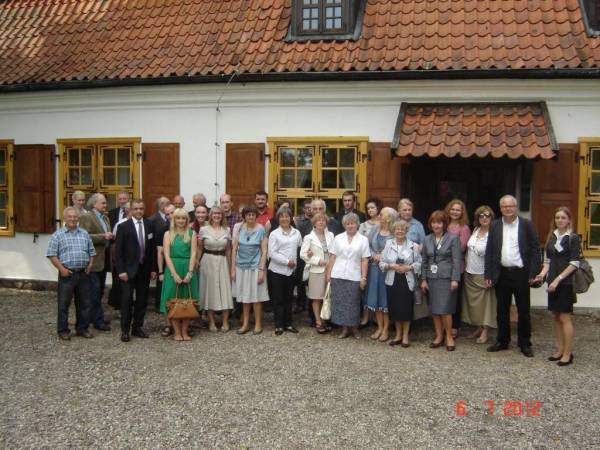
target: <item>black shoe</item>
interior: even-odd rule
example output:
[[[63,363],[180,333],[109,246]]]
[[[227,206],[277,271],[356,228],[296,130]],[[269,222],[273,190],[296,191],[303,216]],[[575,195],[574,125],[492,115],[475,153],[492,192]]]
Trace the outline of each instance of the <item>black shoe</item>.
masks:
[[[496,343],[492,345],[487,348],[487,352],[496,352],[509,349],[507,344],[503,344],[496,342],[498,343]]]
[[[111,331],[111,326],[107,324],[103,324],[101,325],[95,325],[94,327],[96,330],[108,332],[109,331]]]
[[[274,334],[275,332],[275,335],[279,336],[283,334],[284,330],[283,328],[276,328]]]
[[[562,360],[562,354],[557,357],[551,356],[547,358],[549,362],[550,361],[552,362],[559,361],[561,358]]]
[[[78,336],[88,339],[93,338],[93,336],[91,332],[88,332],[90,331],[86,329],[86,330],[77,331],[76,334]]]
[[[443,340],[438,343],[432,342],[429,344],[429,348],[433,349],[441,347],[444,341]]]
[[[296,334],[300,332],[294,327],[290,325],[290,326],[285,327],[285,331],[290,332]]]
[[[70,332],[63,332],[58,334],[59,339],[65,341],[69,341],[70,339]]]
[[[132,330],[132,335],[139,338],[149,338],[149,336],[143,329],[139,328],[138,329]]]
[[[559,361],[558,360],[557,365],[563,367],[563,366],[567,366],[573,363],[574,356],[571,354],[569,359],[567,362]]]
[[[120,340],[123,342],[128,342],[130,341],[130,337],[129,333],[122,333],[121,336]]]
[[[530,358],[534,356],[533,352],[530,346],[523,346],[522,348],[521,346],[521,351],[525,357],[529,357]]]

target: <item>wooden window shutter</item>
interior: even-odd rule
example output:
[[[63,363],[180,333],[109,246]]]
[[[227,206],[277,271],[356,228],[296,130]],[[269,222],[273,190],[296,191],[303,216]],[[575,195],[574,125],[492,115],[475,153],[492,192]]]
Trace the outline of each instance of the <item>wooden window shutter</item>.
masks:
[[[378,143],[370,142],[368,147],[369,155],[369,160],[367,164],[367,197],[377,197],[381,199],[385,205],[396,209],[401,196],[401,169],[405,158],[396,157],[392,159],[391,147],[391,143]]]
[[[55,145],[14,145],[14,155],[15,155],[13,168],[14,178],[14,197],[15,231],[27,233],[51,233],[55,231],[56,220],[55,215]]]
[[[180,170],[179,143],[143,143],[142,148],[142,197],[145,202],[145,212],[148,216],[156,213],[156,201],[160,196],[165,196],[172,200],[174,196],[180,194]]]
[[[265,143],[255,143],[239,144],[226,144],[226,192],[231,195],[235,209],[242,205],[254,204],[254,195],[256,191],[264,190],[265,182],[265,163],[264,159],[265,147]]]
[[[577,218],[579,177],[578,157],[579,149],[579,144],[560,144],[558,154],[554,159],[538,160],[534,162],[532,185],[533,190],[532,219],[537,228],[539,234],[540,242],[545,242],[553,217],[554,210],[560,206],[566,206],[571,210],[573,217],[572,229],[577,229],[575,222]]]

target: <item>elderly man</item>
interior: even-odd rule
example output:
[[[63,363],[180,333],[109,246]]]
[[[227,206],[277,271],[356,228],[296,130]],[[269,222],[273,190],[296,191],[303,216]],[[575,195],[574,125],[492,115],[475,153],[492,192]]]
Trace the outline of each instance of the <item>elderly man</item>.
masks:
[[[96,252],[89,234],[78,226],[79,213],[76,207],[67,207],[63,213],[63,219],[65,226],[53,234],[50,239],[46,255],[59,272],[58,281],[58,306],[57,329],[58,335],[61,340],[70,340],[70,332],[68,324],[69,307],[72,299],[75,295],[76,321],[76,335],[88,338],[93,337],[88,329],[90,321],[90,279],[89,274],[91,270]]]
[[[524,356],[533,357],[531,346],[530,301],[530,287],[540,270],[540,251],[538,235],[532,223],[528,220],[518,215],[518,206],[517,199],[510,195],[504,195],[499,202],[502,218],[495,220],[490,227],[485,256],[484,277],[488,288],[495,287],[497,302],[497,313],[498,333],[496,343],[488,348],[487,352],[495,352],[508,349],[510,341],[510,307],[513,294],[517,305],[518,315],[518,344]]]
[[[225,193],[220,196],[220,206],[227,221],[230,231],[233,232],[234,225],[242,221],[241,215],[237,211],[233,210],[233,202],[230,194]]]
[[[176,209],[183,208],[184,208],[185,204],[185,201],[183,196],[181,195],[175,195],[173,199],[173,204],[175,205]]]
[[[102,301],[106,279],[106,274],[110,267],[110,258],[109,247],[113,237],[109,221],[106,215],[107,202],[105,196],[97,192],[91,196],[88,202],[88,208],[90,211],[82,215],[79,220],[80,227],[88,232],[93,242],[96,253],[92,267],[91,274],[91,294],[90,317],[91,322],[97,330],[104,331],[110,331],[110,325],[105,322]]]
[[[85,197],[85,193],[82,191],[78,190],[73,192],[71,196],[72,202],[72,206],[76,208],[79,214],[80,215],[86,212],[85,205],[86,200]]]
[[[190,222],[192,224],[195,219],[195,211],[198,206],[204,206],[208,208],[206,205],[207,200],[204,194],[200,193],[197,193],[193,195],[192,199],[193,205],[193,209],[188,213]]]
[[[314,199],[311,203],[311,212],[313,216],[318,213],[326,214],[326,205],[323,199]],[[344,230],[342,224],[333,217],[330,217],[328,222],[327,229],[335,235],[342,233]],[[312,231],[312,223],[310,229],[306,228],[306,235]]]
[[[110,210],[108,214],[111,227],[112,230],[119,221],[127,218],[126,204],[130,201],[130,196],[129,192],[124,191],[117,194],[117,202],[118,206]]]

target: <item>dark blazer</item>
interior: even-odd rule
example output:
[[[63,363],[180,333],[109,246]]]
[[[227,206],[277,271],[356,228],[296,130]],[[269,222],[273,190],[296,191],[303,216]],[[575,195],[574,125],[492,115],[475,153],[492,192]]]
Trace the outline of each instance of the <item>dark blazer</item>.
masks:
[[[519,216],[518,234],[519,250],[524,267],[527,271],[529,280],[533,278],[539,273],[541,265],[541,255],[538,235],[531,221]],[[500,276],[501,268],[501,252],[503,240],[503,220],[500,218],[495,220],[491,225],[489,230],[485,258],[485,271],[484,275],[485,279],[489,279],[496,284]]]
[[[553,233],[547,243],[546,248],[546,256],[550,261],[547,279],[549,284],[569,265],[571,261],[580,261],[581,257],[581,242],[580,238],[577,234],[573,233],[567,236],[563,236],[561,240],[562,251],[559,252],[555,247],[557,240],[557,236]],[[562,281],[561,284],[571,285],[574,273],[572,273]]]
[[[115,253],[115,262],[117,273],[127,273],[130,278],[134,278],[140,269],[146,274],[150,275],[150,272],[156,272],[156,238],[153,224],[149,220],[144,218],[143,220],[145,235],[145,251],[144,262],[141,267],[139,263],[139,249],[136,225],[133,219],[129,219],[120,225],[117,235]]]
[[[364,223],[366,219],[366,215],[362,212],[359,211],[355,209],[351,209],[353,210],[351,211],[359,216],[360,223]],[[334,216],[337,221],[341,224],[344,216],[346,214],[344,210],[342,209],[343,210],[337,212]]]
[[[154,214],[147,218],[153,225],[155,230],[158,230],[169,226],[169,222],[168,221],[163,219],[159,212],[157,212]]]
[[[120,209],[121,208],[118,207],[111,209],[108,214],[111,230],[112,231],[119,220],[119,213]]]
[[[461,277],[461,260],[462,256],[460,244],[460,239],[456,235],[446,232],[442,239],[440,248],[436,250],[435,237],[433,233],[426,236],[423,243],[421,273],[423,279],[450,279],[454,281],[460,281]],[[431,270],[431,264],[437,264],[437,273],[434,274]]]

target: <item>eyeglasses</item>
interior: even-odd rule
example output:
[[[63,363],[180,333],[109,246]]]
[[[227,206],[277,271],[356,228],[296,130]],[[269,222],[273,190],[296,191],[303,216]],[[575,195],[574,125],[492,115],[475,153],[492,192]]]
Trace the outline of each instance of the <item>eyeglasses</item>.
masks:
[[[480,215],[479,213],[479,218],[491,218],[491,214],[489,213],[481,213]]]

